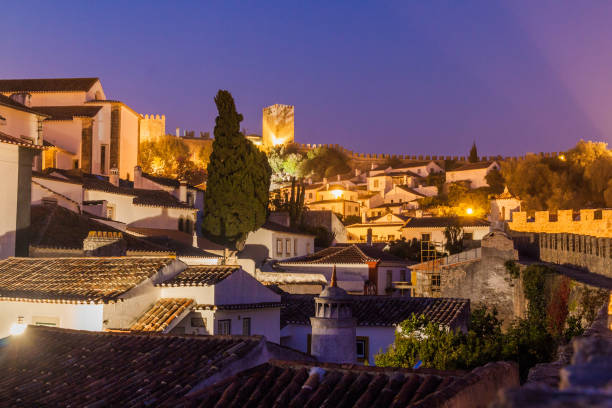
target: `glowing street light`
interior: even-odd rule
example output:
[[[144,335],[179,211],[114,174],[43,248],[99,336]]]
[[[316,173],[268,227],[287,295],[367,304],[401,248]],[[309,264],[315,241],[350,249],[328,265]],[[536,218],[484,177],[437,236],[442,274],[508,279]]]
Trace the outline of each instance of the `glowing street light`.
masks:
[[[9,330],[9,334],[12,335],[20,335],[24,333],[27,327],[27,325],[23,323],[23,317],[20,316],[17,322],[13,324],[12,325]]]
[[[336,199],[340,198],[342,196],[343,192],[342,190],[336,189],[337,190],[332,190],[331,193],[334,197]]]
[[[468,215],[472,215],[473,213],[473,209],[470,207],[469,206],[466,210],[466,214]]]
[[[566,157],[562,154],[558,156],[558,159],[561,161],[566,161]]]

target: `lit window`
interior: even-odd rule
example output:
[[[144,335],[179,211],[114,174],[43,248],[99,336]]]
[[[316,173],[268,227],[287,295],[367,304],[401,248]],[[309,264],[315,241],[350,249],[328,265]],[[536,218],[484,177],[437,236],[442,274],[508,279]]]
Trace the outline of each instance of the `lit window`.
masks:
[[[374,180],[373,182],[373,186],[374,188],[378,188],[379,186],[379,180]]]
[[[106,217],[111,220],[114,220],[115,218],[115,207],[112,205],[107,205],[107,212]]]
[[[427,242],[431,241],[431,237],[430,234],[421,234],[421,240],[423,241],[427,241]]]
[[[276,249],[277,255],[282,255],[283,253],[283,242],[281,238],[278,238],[276,241]]]
[[[226,319],[222,320],[218,320],[217,330],[217,334],[220,335],[230,335],[231,333],[231,319]]]

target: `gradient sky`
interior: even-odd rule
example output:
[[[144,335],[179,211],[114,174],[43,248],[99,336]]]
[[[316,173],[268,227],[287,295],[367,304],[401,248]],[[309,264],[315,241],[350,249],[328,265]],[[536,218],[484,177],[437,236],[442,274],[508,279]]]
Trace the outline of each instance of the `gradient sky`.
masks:
[[[261,108],[276,103],[296,105],[296,141],[306,143],[337,143],[359,152],[414,154],[466,154],[474,139],[481,154],[518,154],[541,151],[563,151],[582,139],[612,142],[612,1],[424,1],[418,0],[361,2],[269,1],[240,2],[134,1],[55,1],[2,2],[0,33],[0,78],[99,76],[108,98],[123,101],[139,112],[165,114],[168,133],[178,127],[212,132],[216,110],[213,99],[217,89],[227,89],[233,94],[248,132],[261,133]]]

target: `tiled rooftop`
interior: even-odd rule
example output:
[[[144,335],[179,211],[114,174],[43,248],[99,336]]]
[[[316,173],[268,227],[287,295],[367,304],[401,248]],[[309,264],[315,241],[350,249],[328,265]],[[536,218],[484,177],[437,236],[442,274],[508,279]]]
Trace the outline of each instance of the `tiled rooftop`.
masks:
[[[495,163],[492,161],[485,161],[487,162],[468,163],[461,166],[457,168],[450,170],[446,171],[448,172],[467,171],[469,170],[482,169],[488,168],[492,163]]]
[[[474,217],[421,217],[419,218],[412,218],[405,224],[403,228],[444,228],[457,222],[464,227],[487,227],[491,224],[488,221]]]
[[[30,245],[35,247],[48,248],[82,249],[84,240],[91,231],[121,232],[119,230],[95,220],[85,214],[79,214],[59,205],[43,205],[31,205],[31,238]],[[146,254],[156,254],[161,256],[174,253],[171,249],[127,233],[123,233],[128,255]]]
[[[12,136],[2,132],[0,132],[0,143],[12,144],[33,149],[43,150],[45,147],[41,145],[36,145],[32,143],[28,140],[26,140]]]
[[[30,325],[22,335],[10,338],[0,349],[0,359],[2,366],[0,373],[0,405],[20,407],[118,407],[177,406],[180,399],[199,383],[224,369],[230,364],[252,352],[264,340],[257,336],[198,336],[192,337],[155,334],[111,333],[77,331]]]
[[[0,260],[0,300],[18,299],[69,302],[83,302],[106,303],[118,300],[119,296],[156,274],[160,270],[174,261],[172,258],[123,257],[119,258],[11,258]]]
[[[432,321],[452,327],[463,317],[469,313],[469,300],[463,299],[400,297],[378,296],[353,296],[353,315],[357,320],[358,326],[392,326],[400,323],[414,314],[418,315],[423,314]],[[314,295],[294,295],[286,294],[282,296],[281,319],[281,327],[291,324],[310,325],[310,317],[314,317],[315,313],[314,302]]]
[[[161,286],[208,286],[216,284],[225,279],[235,272],[240,269],[240,266],[214,265],[198,265],[196,266],[189,266],[173,278],[164,282],[159,284]]]
[[[131,331],[157,332],[162,332],[177,318],[187,311],[194,302],[193,299],[183,298],[163,298],[156,301],[154,305],[141,316],[137,322],[133,324],[130,328]]]
[[[303,231],[301,229],[297,228],[288,227],[284,225],[268,220],[260,227],[266,229],[273,231],[289,233],[295,234],[306,235],[314,235]]]
[[[409,262],[404,259],[399,257],[392,254],[388,251],[384,251],[380,246],[364,244],[352,244],[357,246],[365,255],[371,258],[378,259],[384,262],[394,262],[401,263],[405,265],[413,262]],[[351,244],[338,244],[338,246],[346,246]]]
[[[453,371],[394,369],[323,363],[297,362],[273,360],[267,363],[241,372],[215,384],[194,392],[186,398],[186,407],[364,407],[436,407],[441,406],[462,390],[484,377],[473,372],[469,373]]]
[[[341,247],[339,246],[326,248],[313,254],[301,257],[289,259],[279,262],[279,264],[351,264],[355,264],[372,262],[376,262],[378,260],[369,257],[355,245]]]
[[[8,93],[13,92],[59,92],[82,91],[88,91],[98,80],[98,78],[48,78],[44,79],[8,79],[0,80],[0,92],[4,92]]]

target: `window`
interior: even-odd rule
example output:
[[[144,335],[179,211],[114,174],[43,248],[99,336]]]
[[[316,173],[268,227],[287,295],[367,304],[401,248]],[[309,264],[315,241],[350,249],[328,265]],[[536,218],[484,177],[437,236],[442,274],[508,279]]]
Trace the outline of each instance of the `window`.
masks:
[[[388,241],[394,241],[395,237],[394,239],[394,235],[388,235]]]
[[[374,188],[378,188],[379,186],[379,180],[374,180],[373,182],[373,186]]]
[[[178,229],[179,231],[183,231],[184,229],[184,221],[182,217],[180,219],[179,217],[178,224]]]
[[[113,220],[115,219],[115,209],[114,205],[108,205],[107,203],[106,214],[107,212],[106,216],[108,219]]]
[[[32,323],[33,325],[42,326],[47,326],[54,327],[59,326],[59,319],[58,317],[38,316],[33,316],[32,319]]]
[[[206,328],[206,324],[204,318],[202,317],[192,317],[191,320],[191,326],[194,327],[201,327]]]
[[[79,161],[78,159],[74,159],[73,162],[73,167],[74,169],[78,169],[79,167]]]
[[[392,199],[389,201],[392,203],[395,201]]]
[[[283,241],[281,238],[277,238],[276,243],[276,249],[277,255],[282,255],[283,253]]]
[[[393,277],[392,270],[387,270],[386,273],[386,288],[392,288],[392,281]]]
[[[293,252],[294,256],[297,256],[298,255],[297,251],[298,245],[298,239],[296,238],[294,239],[293,248]]]
[[[306,253],[309,254],[311,253],[310,243],[307,243],[306,246]]]
[[[400,273],[400,281],[404,282],[408,281],[406,279],[406,270],[401,270]]]
[[[251,335],[251,318],[242,318],[242,334],[247,336]]]
[[[469,233],[465,232],[463,234],[463,239],[466,240],[473,240],[473,233]]]
[[[100,173],[102,174],[106,174],[106,159],[107,145],[101,145],[100,148]]]
[[[594,219],[596,220],[600,220],[604,217],[602,217],[603,213],[602,215],[602,210],[596,210],[594,213]]]
[[[359,362],[363,362],[368,361],[369,357],[369,338],[367,337],[361,336],[357,336],[356,341],[356,355],[357,359]]]
[[[429,234],[421,234],[421,240],[423,241],[427,241],[427,242],[431,241],[431,235]]]
[[[432,290],[436,290],[435,289],[439,290],[441,285],[441,279],[439,274],[434,274],[436,275],[432,275],[431,280]]]
[[[189,233],[190,235],[192,232],[192,225],[191,220],[187,218],[186,220],[185,218],[185,223],[184,228],[185,232]]]
[[[308,196],[309,199],[313,199],[313,194],[311,193],[309,193]]]
[[[226,319],[222,320],[218,320],[217,330],[217,334],[220,335],[230,335],[231,333],[231,319]]]
[[[285,241],[285,247],[286,255],[289,256],[291,255],[291,240],[290,238],[286,238]]]
[[[187,196],[187,202],[189,206],[194,206],[194,194],[192,193],[188,193]]]

